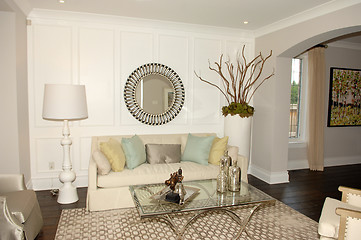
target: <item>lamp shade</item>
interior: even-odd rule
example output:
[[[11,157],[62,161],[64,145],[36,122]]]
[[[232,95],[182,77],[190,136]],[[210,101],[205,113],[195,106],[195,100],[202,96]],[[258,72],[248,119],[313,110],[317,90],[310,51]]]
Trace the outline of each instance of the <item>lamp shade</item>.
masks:
[[[88,117],[86,98],[85,85],[56,84],[45,84],[44,93],[43,107],[43,111],[42,118],[49,120],[77,120],[84,119]]]

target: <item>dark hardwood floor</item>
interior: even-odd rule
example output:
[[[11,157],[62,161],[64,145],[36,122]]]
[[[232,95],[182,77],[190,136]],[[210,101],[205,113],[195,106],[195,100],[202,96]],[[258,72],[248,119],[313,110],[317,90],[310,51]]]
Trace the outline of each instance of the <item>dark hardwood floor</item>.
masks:
[[[341,194],[338,190],[338,186],[342,185],[345,186],[361,189],[361,164],[352,165],[332,167],[328,167],[322,172],[316,172],[308,170],[299,170],[289,171],[290,182],[283,184],[275,184],[271,185],[264,182],[248,174],[249,183],[284,203],[314,220],[318,221],[322,208],[325,197],[332,197],[337,199],[341,199]],[[54,239],[60,215],[62,209],[75,208],[84,208],[86,199],[87,188],[78,188],[79,201],[73,204],[63,205],[57,204],[57,196],[52,196],[49,191],[36,191],[37,195],[44,219],[44,227],[36,239],[41,240]]]

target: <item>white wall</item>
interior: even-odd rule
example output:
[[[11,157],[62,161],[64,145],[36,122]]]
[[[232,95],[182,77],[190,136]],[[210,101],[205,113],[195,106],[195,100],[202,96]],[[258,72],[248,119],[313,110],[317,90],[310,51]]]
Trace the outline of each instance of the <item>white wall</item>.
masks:
[[[16,34],[15,13],[11,12],[0,12],[0,34],[1,38],[0,49],[0,78],[1,82],[0,95],[0,105],[2,116],[0,119],[1,133],[2,136],[0,142],[0,153],[1,173],[20,173],[19,159],[18,138],[18,126],[17,124],[18,120],[17,113],[16,70]]]
[[[361,69],[361,49],[353,49],[342,47],[333,47],[331,43],[330,45],[325,51],[325,58],[326,72],[325,77],[326,85],[325,108],[325,119],[326,121],[324,125],[325,129],[324,141],[324,156],[325,166],[330,166],[350,164],[361,163],[361,147],[361,127],[327,127],[327,121],[329,97],[330,71],[330,67],[352,68],[357,69]],[[306,145],[302,145],[299,147],[290,147],[289,152],[289,161],[288,165],[289,169],[293,169],[308,168]]]
[[[284,182],[288,182],[288,135],[289,103],[291,63],[291,58],[315,45],[338,36],[348,33],[356,32],[361,30],[361,16],[359,13],[361,10],[361,4],[355,4],[354,6],[341,9],[328,14],[295,24],[289,27],[256,38],[255,43],[256,51],[268,52],[271,48],[274,52],[274,56],[265,68],[264,72],[266,73],[275,69],[276,75],[272,80],[266,83],[265,87],[259,90],[254,99],[254,103],[256,111],[254,118],[254,123],[252,145],[252,164],[250,169],[250,173],[270,183]]]
[[[0,144],[0,162],[1,168],[0,173],[20,173],[24,174],[27,184],[30,179],[29,133],[28,114],[27,81],[27,53],[26,30],[26,17],[14,3],[10,2],[9,5],[3,1],[0,8],[7,11],[0,12],[0,77],[1,84],[0,93],[0,106],[2,114],[0,122],[2,138]]]
[[[32,22],[28,29],[29,69],[29,116],[32,183],[35,189],[45,189],[59,186],[58,175],[61,170],[62,150],[60,145],[61,133],[61,124],[43,120],[41,116],[42,108],[43,89],[45,83],[62,83],[85,84],[87,92],[89,116],[87,120],[73,123],[70,130],[73,142],[71,155],[74,169],[77,174],[76,186],[87,186],[87,171],[90,154],[91,136],[100,135],[170,133],[205,132],[216,132],[219,136],[223,136],[223,118],[221,114],[221,108],[224,100],[218,91],[195,78],[194,71],[211,80],[219,78],[208,69],[208,60],[217,61],[222,52],[233,57],[244,43],[250,51],[246,58],[253,57],[253,39],[250,34],[234,30],[182,24],[174,24],[163,22],[87,14],[46,11],[34,11],[29,15]],[[158,62],[169,66],[179,74],[185,87],[186,98],[184,107],[176,119],[165,125],[159,126],[150,126],[142,124],[132,117],[126,108],[123,98],[123,91],[125,82],[130,73],[139,66],[151,62]],[[55,170],[49,170],[49,162],[54,162]]]

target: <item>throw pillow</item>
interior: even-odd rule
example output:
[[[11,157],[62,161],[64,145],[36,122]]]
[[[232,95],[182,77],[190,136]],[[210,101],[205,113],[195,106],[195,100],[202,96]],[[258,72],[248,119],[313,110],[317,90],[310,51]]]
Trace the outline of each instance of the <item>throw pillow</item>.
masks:
[[[100,149],[107,158],[110,164],[113,171],[118,172],[123,170],[125,165],[125,157],[121,144],[116,140],[112,138],[110,138],[108,142],[104,142],[100,143]]]
[[[132,136],[134,137],[128,138],[122,138],[122,144],[123,148],[126,158],[126,164],[129,169],[133,169],[142,164],[146,162],[146,158],[145,149],[144,145],[141,139],[136,135]]]
[[[106,175],[110,172],[111,168],[111,167],[110,163],[106,157],[101,151],[97,150],[95,151],[94,151],[92,155],[93,159],[95,162],[97,166],[97,170],[98,174],[102,175]]]
[[[210,152],[209,157],[209,162],[210,164],[219,165],[220,163],[220,158],[225,154],[223,153],[227,150],[228,138],[229,138],[227,135],[226,137],[220,138],[216,137],[213,142]]]
[[[146,158],[148,163],[152,164],[173,163],[179,163],[181,158],[181,145],[179,144],[146,144]]]
[[[188,137],[185,149],[181,159],[183,161],[189,161],[198,163],[204,165],[208,165],[208,161],[210,150],[211,149],[214,138],[214,136],[202,137],[192,136],[194,135],[189,134]]]

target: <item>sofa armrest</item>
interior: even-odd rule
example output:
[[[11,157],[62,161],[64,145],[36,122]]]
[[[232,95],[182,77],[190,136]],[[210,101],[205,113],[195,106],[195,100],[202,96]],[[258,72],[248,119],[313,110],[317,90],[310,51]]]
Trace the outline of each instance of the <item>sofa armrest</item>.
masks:
[[[23,174],[0,174],[0,193],[5,193],[9,192],[25,190],[27,189],[25,183]]]
[[[97,174],[98,176],[97,170],[97,166],[92,156],[90,158],[88,172],[88,190],[96,190],[97,188]]]

